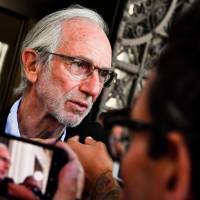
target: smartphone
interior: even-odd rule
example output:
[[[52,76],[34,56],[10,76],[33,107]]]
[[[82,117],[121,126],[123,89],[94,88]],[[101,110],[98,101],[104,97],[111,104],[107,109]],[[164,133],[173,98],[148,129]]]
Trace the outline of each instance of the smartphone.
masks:
[[[41,199],[47,200],[52,199],[54,195],[57,188],[58,180],[58,175],[60,170],[69,160],[67,152],[60,148],[56,147],[52,145],[44,144],[31,140],[12,136],[4,134],[0,136],[0,179],[12,180],[15,184],[23,184],[30,189]],[[4,155],[1,151],[2,145],[7,153],[7,155],[4,151]],[[5,165],[3,169],[2,165],[3,161]]]

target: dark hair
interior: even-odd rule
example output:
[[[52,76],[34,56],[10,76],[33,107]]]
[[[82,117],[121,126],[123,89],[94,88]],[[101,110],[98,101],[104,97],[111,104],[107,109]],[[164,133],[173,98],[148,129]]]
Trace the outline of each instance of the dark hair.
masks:
[[[200,193],[198,187],[198,183],[200,179],[200,172],[199,174],[200,164],[199,158],[200,152],[200,2],[196,1],[192,6],[178,17],[171,25],[169,32],[169,39],[167,44],[157,63],[156,76],[154,81],[151,86],[151,90],[149,94],[150,113],[155,124],[159,126],[163,133],[166,133],[170,130],[178,130],[183,133],[187,144],[191,159],[192,169],[192,181],[191,190],[197,200],[200,196]]]

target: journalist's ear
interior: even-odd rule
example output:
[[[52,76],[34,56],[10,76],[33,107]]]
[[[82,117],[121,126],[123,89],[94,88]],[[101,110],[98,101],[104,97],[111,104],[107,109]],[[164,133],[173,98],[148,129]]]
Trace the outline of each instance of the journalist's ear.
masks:
[[[189,191],[190,179],[190,160],[189,155],[186,144],[185,143],[183,135],[179,132],[173,131],[168,134],[168,140],[170,144],[169,161],[171,164],[171,169],[166,169],[168,168],[164,169],[168,171],[166,179],[166,185],[165,187],[163,199],[169,200],[176,199],[186,199],[187,196]]]

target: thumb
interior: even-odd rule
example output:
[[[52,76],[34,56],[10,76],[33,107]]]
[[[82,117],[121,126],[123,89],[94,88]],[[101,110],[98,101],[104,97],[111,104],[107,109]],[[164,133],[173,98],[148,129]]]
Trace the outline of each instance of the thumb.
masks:
[[[70,137],[67,141],[67,142],[70,141],[74,141],[79,142],[79,136],[77,134],[76,136]]]
[[[58,187],[58,188],[54,196],[53,200],[61,200],[59,199],[66,200],[70,200],[78,198],[79,199],[81,198],[82,190],[83,192],[84,180],[84,171],[80,163],[77,159],[75,159],[64,166],[61,170],[59,174]]]
[[[86,137],[84,142],[86,143],[84,144],[92,145],[96,143],[96,139],[95,141],[91,136],[87,136],[89,137]]]

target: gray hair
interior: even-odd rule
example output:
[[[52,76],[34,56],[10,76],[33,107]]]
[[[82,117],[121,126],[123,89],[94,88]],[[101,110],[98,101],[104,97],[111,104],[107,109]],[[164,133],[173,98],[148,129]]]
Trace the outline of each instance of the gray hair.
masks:
[[[27,48],[31,48],[36,50],[37,51],[40,58],[38,62],[39,63],[44,65],[49,63],[50,61],[51,56],[44,53],[46,51],[54,51],[57,46],[58,46],[59,42],[59,38],[61,30],[61,25],[63,21],[68,20],[75,18],[83,18],[94,23],[98,26],[104,31],[107,36],[108,34],[108,29],[107,25],[103,19],[99,14],[92,10],[81,6],[79,5],[73,5],[65,9],[61,10],[60,10],[49,15],[48,15],[42,19],[30,30],[26,36],[21,49],[21,53]],[[23,69],[23,65],[21,60],[21,81],[19,87],[15,89],[15,93],[18,94],[23,93],[26,89],[29,83],[28,79],[27,79]]]

